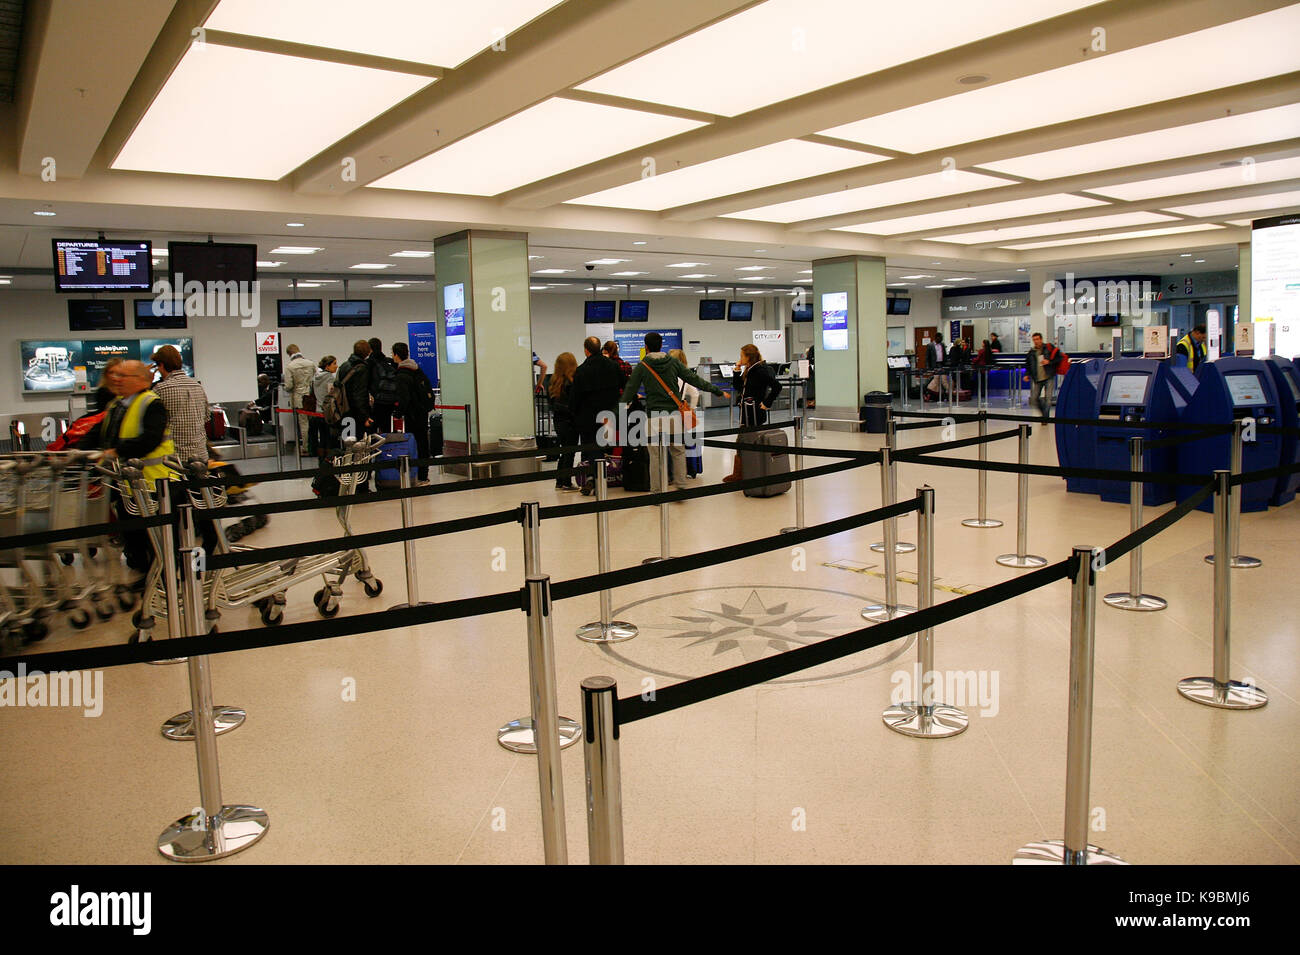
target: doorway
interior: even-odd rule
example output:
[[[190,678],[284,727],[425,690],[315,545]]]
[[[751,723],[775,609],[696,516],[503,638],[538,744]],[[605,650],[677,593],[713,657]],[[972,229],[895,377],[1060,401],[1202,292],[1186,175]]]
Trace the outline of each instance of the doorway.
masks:
[[[916,357],[916,368],[921,369],[926,368],[927,346],[935,340],[938,330],[937,326],[914,327],[914,353]]]

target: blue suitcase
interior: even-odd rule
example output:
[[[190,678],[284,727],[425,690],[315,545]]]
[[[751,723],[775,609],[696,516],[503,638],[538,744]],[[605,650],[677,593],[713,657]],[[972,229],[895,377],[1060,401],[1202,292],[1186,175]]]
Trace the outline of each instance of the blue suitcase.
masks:
[[[702,447],[698,444],[692,448],[687,448],[686,455],[686,468],[688,477],[693,478],[701,474],[703,470],[703,460]]]
[[[376,463],[393,462],[392,466],[380,468],[376,473],[376,483],[379,488],[400,488],[400,471],[397,462],[404,457],[414,459],[417,454],[415,435],[407,433],[391,433],[385,435],[386,443],[381,446]]]

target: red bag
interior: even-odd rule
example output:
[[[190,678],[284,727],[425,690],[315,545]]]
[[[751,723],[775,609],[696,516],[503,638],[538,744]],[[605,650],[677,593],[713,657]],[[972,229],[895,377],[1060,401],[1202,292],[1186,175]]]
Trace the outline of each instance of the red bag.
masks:
[[[1063,375],[1067,372],[1070,366],[1070,357],[1059,348],[1055,348],[1054,351],[1058,363],[1056,367],[1056,374]]]
[[[221,440],[226,436],[227,421],[224,409],[219,406],[213,406],[210,410],[210,418],[205,424],[205,430],[207,437],[211,440]]]
[[[74,420],[65,433],[46,446],[46,450],[55,451],[66,450],[74,446],[88,433],[102,422],[105,412],[93,413]]]

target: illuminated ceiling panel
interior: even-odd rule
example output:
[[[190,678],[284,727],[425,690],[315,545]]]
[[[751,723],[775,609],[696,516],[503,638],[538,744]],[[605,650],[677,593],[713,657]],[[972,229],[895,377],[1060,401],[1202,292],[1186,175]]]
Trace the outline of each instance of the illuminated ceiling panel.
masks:
[[[824,135],[909,152],[922,152],[1089,116],[1094,116],[1288,73],[1296,69],[1295,37],[1300,35],[1300,4],[1129,50],[1120,51],[1041,73],[1004,82],[822,131]],[[1225,49],[1249,50],[1251,55],[1224,59],[1219,52]]]
[[[703,125],[696,121],[571,100],[552,98],[469,136],[376,181],[372,187],[485,196],[495,195]]]
[[[725,217],[786,223],[892,205],[1006,185],[1006,180],[962,171],[953,170],[844,190],[727,214]]]
[[[899,4],[869,3],[862,0],[768,0],[635,59],[582,85],[582,89],[731,116],[1088,6],[1093,0],[1037,0],[1029,6],[1021,0],[986,0],[980,4],[959,0],[923,0]]]
[[[982,163],[983,167],[1015,175],[1038,179],[1050,179],[1216,151],[1241,148],[1247,156],[1249,146],[1300,136],[1300,103],[1280,107],[1050,151],[1001,161]]]
[[[620,207],[655,211],[881,161],[885,158],[849,149],[795,140],[788,140],[680,169],[670,171],[572,200],[574,204]]]
[[[1172,217],[1149,212],[1126,213],[1052,222],[936,237],[936,241],[953,242],[967,244],[1026,238],[1036,236],[1098,230],[1172,221]]]
[[[428,78],[301,58],[206,44],[191,45],[111,166],[118,169],[255,179],[280,179],[302,163],[431,82]]]
[[[1175,234],[1217,230],[1222,227],[1207,223],[1197,225],[1147,230],[1124,233],[1055,240],[1049,241],[1005,246],[1013,250],[1030,250],[1053,247],[1124,240]]]
[[[845,231],[879,235],[892,235],[929,230],[977,222],[982,222],[1106,205],[1102,201],[1064,194],[993,203],[946,211],[870,222],[859,225],[838,227],[838,231]]]
[[[559,0],[476,0],[471,4],[450,0],[368,0],[362,4],[353,0],[223,0],[205,23],[207,28],[454,68],[559,3]]]
[[[1276,209],[1300,208],[1300,190],[1244,198],[1182,206],[1170,210],[1186,215],[1200,218],[1229,215],[1238,215],[1249,212]]]
[[[1133,201],[1243,186],[1258,182],[1267,182],[1300,177],[1300,157],[1259,163],[1235,163],[1229,167],[1188,174],[1092,188],[1090,192],[1126,201]]]

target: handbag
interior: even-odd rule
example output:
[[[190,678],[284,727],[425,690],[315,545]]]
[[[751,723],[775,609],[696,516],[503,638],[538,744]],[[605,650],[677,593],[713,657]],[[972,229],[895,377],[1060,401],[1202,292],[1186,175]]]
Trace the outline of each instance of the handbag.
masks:
[[[674,402],[682,419],[685,430],[692,430],[697,427],[698,421],[695,411],[683,400],[679,397],[665,384],[663,380],[648,363],[642,361],[643,368],[645,367]]]

